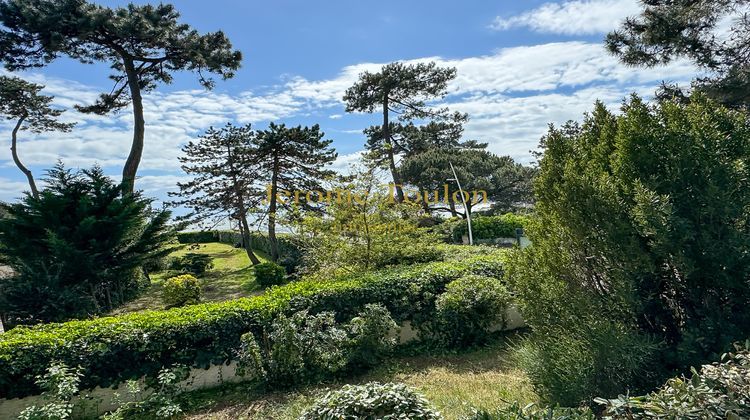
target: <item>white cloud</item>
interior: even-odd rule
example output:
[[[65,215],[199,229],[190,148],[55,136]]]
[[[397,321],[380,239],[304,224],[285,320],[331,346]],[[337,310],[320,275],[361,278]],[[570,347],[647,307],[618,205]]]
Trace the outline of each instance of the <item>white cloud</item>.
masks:
[[[331,114],[333,115],[329,115],[329,119],[334,119],[332,120],[340,119],[344,116],[341,114]]]
[[[638,14],[642,8],[637,0],[572,0],[568,1],[546,3],[537,8],[516,16],[506,17],[497,16],[490,27],[495,30],[501,31],[515,28],[524,27],[536,32],[551,33],[569,35],[594,34],[606,33],[617,28],[622,20],[628,16]]]

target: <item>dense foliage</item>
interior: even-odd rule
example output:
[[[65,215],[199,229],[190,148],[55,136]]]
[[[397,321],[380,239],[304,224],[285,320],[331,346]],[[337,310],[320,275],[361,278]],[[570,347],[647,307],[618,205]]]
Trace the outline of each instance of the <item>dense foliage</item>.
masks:
[[[202,292],[199,281],[193,276],[188,274],[178,276],[169,278],[163,282],[162,300],[167,308],[196,304],[200,301]]]
[[[511,213],[495,216],[487,216],[481,215],[472,218],[472,232],[474,240],[504,238],[515,238],[517,234],[516,230],[520,228],[522,229],[529,224],[529,217]],[[463,236],[468,236],[468,225],[466,221],[462,221],[454,227],[452,234],[454,242],[460,242]]]
[[[476,275],[467,275],[451,282],[447,285],[444,293],[439,296],[436,302],[437,314],[436,319],[437,335],[444,339],[449,346],[468,346],[482,342],[487,336],[493,327],[502,329],[505,323],[506,312],[511,300],[511,294],[501,280],[489,277]]]
[[[436,420],[442,419],[440,413],[434,410],[426,399],[412,389],[403,384],[371,382],[363,385],[346,385],[339,390],[328,393],[320,399],[300,417],[300,420],[319,420],[352,418],[361,419],[413,419]]]
[[[379,305],[366,305],[356,317],[347,323],[338,323],[333,312],[323,312],[316,314],[309,314],[307,310],[298,312],[288,317],[284,315],[279,316],[265,333],[263,340],[259,341],[249,332],[241,336],[242,344],[238,359],[238,373],[260,380],[277,387],[286,387],[327,378],[356,369],[372,367],[391,351],[397,342],[391,335],[397,326],[384,306]]]
[[[635,96],[623,104],[621,116],[615,116],[599,103],[582,124],[570,123],[561,128],[552,128],[542,142],[544,151],[535,188],[537,202],[530,237],[534,245],[520,254],[512,276],[515,291],[520,295],[523,316],[533,329],[529,374],[543,396],[562,404],[574,404],[598,396],[614,396],[626,389],[634,391],[650,388],[665,372],[715,360],[733,341],[750,336],[750,222],[750,125],[746,114],[729,110],[697,95],[688,103],[662,101],[650,106]]]
[[[205,274],[209,269],[213,268],[213,261],[210,255],[197,253],[187,253],[184,255],[170,258],[169,269],[180,272],[192,274],[198,276]]]
[[[30,328],[16,328],[0,335],[0,398],[20,397],[40,392],[32,379],[54,360],[81,367],[83,371],[82,387],[107,386],[145,375],[154,375],[164,366],[179,364],[203,367],[233,359],[243,334],[251,332],[260,338],[278,316],[306,309],[312,314],[327,311],[335,312],[337,320],[348,320],[357,316],[368,304],[379,303],[387,308],[394,320],[401,322],[409,318],[418,327],[434,319],[435,299],[451,281],[468,274],[479,274],[499,278],[503,272],[504,251],[495,251],[484,255],[468,257],[458,262],[440,262],[337,277],[326,280],[303,280],[272,288],[262,295],[221,303],[206,303],[163,311],[148,311],[92,320],[41,325]]]
[[[283,267],[273,262],[265,262],[254,266],[255,276],[256,282],[260,285],[266,287],[266,286],[279,285],[283,284],[286,278],[286,273]]]
[[[3,263],[13,268],[15,276],[0,283],[0,310],[11,324],[58,321],[105,312],[135,296],[142,283],[142,266],[149,261],[163,257],[170,251],[165,245],[173,239],[173,230],[168,225],[169,211],[152,211],[149,201],[136,194],[121,196],[121,188],[103,174],[99,168],[73,173],[60,165],[48,172],[47,187],[40,192],[38,199],[29,195],[19,203],[4,206],[10,216],[0,220],[0,253]]]
[[[691,378],[682,377],[670,379],[662,388],[645,396],[637,397],[622,396],[614,400],[597,399],[598,402],[606,406],[604,418],[619,419],[643,419],[658,418],[691,419],[733,419],[750,418],[750,352],[743,350],[738,352],[724,355],[721,362],[702,366],[700,372],[693,369]]]

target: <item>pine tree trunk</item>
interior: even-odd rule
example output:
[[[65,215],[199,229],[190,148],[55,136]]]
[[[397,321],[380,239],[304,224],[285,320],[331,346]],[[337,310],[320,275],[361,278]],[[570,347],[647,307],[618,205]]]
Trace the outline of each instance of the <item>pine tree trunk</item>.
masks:
[[[123,194],[133,194],[136,175],[142,155],[144,143],[145,125],[141,92],[138,75],[133,60],[123,56],[123,62],[128,82],[133,109],[134,125],[133,139],[130,152],[123,169],[122,180]]]
[[[388,162],[394,185],[396,192],[396,199],[398,203],[404,202],[404,195],[399,175],[395,163],[395,157],[390,135],[389,118],[388,97],[386,93],[383,102],[383,135],[388,157]]]
[[[246,213],[243,208],[243,210],[240,216],[242,226],[243,240],[245,247],[246,252],[253,266],[260,263],[260,261],[257,257],[252,250],[251,245],[250,236],[249,231],[250,233],[249,225],[247,221]]]
[[[22,124],[26,117],[24,116],[19,119],[12,132],[12,140],[11,149],[12,155],[14,162],[21,172],[26,176],[31,190],[32,196],[36,199],[38,199],[38,192],[32,172],[22,164],[18,155],[17,148],[17,134]]]
[[[276,233],[276,228],[277,195],[279,166],[278,156],[274,156],[273,173],[272,175],[270,201],[269,205],[268,236],[270,247],[271,257],[274,262],[278,261],[279,254]]]

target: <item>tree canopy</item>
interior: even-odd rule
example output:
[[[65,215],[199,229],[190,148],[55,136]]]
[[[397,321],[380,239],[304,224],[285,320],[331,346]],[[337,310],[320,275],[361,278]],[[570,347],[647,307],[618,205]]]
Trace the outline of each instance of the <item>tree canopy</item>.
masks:
[[[726,105],[746,107],[750,102],[750,75],[747,60],[747,46],[750,41],[750,19],[743,8],[748,4],[743,0],[699,1],[690,0],[644,0],[644,9],[640,16],[627,18],[620,28],[607,36],[606,43],[608,49],[625,63],[631,65],[653,66],[668,63],[679,58],[688,59],[711,74],[695,81],[694,87]],[[680,92],[671,90],[672,94]]]
[[[365,131],[369,138],[367,146],[371,156],[377,163],[381,163],[389,169],[395,186],[397,199],[403,202],[403,192],[399,175],[397,170],[395,157],[400,151],[405,149],[405,144],[394,145],[393,132],[408,132],[415,135],[415,127],[405,127],[394,125],[390,118],[391,113],[396,113],[401,123],[427,119],[435,121],[453,120],[455,124],[459,124],[467,118],[462,114],[451,114],[447,108],[436,108],[429,106],[428,101],[443,98],[447,93],[447,83],[456,77],[456,68],[440,68],[435,62],[411,64],[396,62],[383,66],[379,72],[373,73],[367,71],[360,74],[358,81],[345,92],[344,99],[347,112],[366,112],[371,113],[381,109],[383,120],[380,126],[372,127]],[[443,125],[440,130],[454,132],[456,128]],[[432,126],[433,131],[438,126]]]
[[[179,23],[179,13],[170,4],[148,5],[130,4],[126,7],[113,9],[79,0],[6,0],[0,3],[0,59],[10,71],[21,70],[47,65],[62,54],[84,63],[109,62],[112,70],[110,77],[114,83],[111,92],[102,94],[95,104],[77,107],[82,111],[102,114],[125,107],[132,103],[134,116],[134,135],[131,150],[123,169],[124,192],[132,192],[138,167],[142,156],[145,125],[143,114],[142,93],[152,90],[160,83],[171,83],[173,72],[183,70],[195,72],[203,86],[210,88],[214,82],[205,73],[214,73],[225,79],[231,78],[240,65],[241,53],[233,49],[231,43],[221,31],[201,35],[188,25]]]

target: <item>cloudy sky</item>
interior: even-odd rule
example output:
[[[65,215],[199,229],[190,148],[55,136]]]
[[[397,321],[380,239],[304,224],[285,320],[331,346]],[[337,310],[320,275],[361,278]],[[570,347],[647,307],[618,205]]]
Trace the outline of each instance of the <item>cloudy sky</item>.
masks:
[[[531,153],[549,124],[580,118],[597,98],[615,107],[630,91],[650,96],[661,81],[686,82],[695,76],[696,70],[684,62],[656,69],[634,69],[623,66],[604,51],[602,40],[624,17],[639,12],[637,0],[510,1],[465,0],[460,2],[439,0],[358,2],[347,0],[309,1],[212,0],[175,2],[184,22],[202,31],[223,30],[244,56],[242,68],[231,81],[219,81],[213,91],[204,91],[191,73],[179,74],[172,85],[162,86],[145,97],[146,146],[136,187],[162,199],[182,176],[177,160],[181,145],[209,127],[231,121],[263,128],[271,121],[293,124],[320,124],[341,155],[336,166],[343,169],[357,158],[365,140],[360,130],[378,121],[375,115],[345,113],[341,100],[344,91],[363,70],[374,70],[388,61],[435,61],[442,65],[457,67],[458,75],[445,102],[456,110],[471,114],[465,136],[489,143],[492,152],[510,155],[524,162],[532,162]],[[70,134],[22,134],[19,144],[20,156],[38,177],[59,159],[70,167],[88,167],[96,162],[117,179],[130,147],[132,119],[129,110],[106,116],[82,115],[71,109],[74,104],[90,104],[100,92],[111,90],[106,65],[88,65],[62,59],[49,66],[20,76],[46,85],[45,93],[56,96],[55,104],[70,109],[63,117],[78,124]],[[12,160],[9,151],[10,123],[5,121],[0,128],[0,200],[15,200],[28,187]],[[126,1],[99,1],[108,6],[123,6]]]

